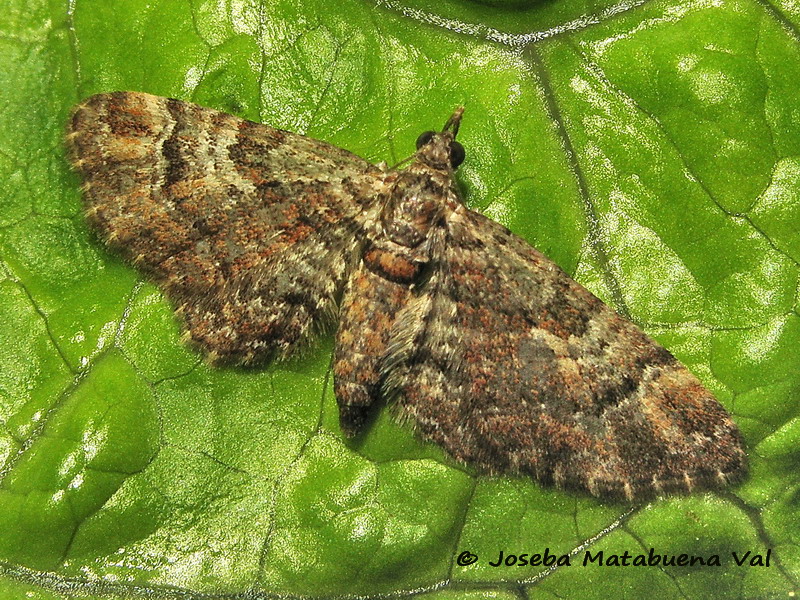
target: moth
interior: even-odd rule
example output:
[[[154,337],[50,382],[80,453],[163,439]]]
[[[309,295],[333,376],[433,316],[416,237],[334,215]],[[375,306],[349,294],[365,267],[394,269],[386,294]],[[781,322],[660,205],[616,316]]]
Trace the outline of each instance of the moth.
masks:
[[[205,352],[212,363],[251,364],[288,355],[338,319],[332,372],[342,431],[350,437],[363,430],[372,405],[389,400],[400,419],[410,421],[421,436],[481,473],[527,475],[544,484],[584,491],[601,498],[635,500],[659,494],[718,488],[740,480],[747,470],[742,436],[721,404],[668,351],[598,299],[520,237],[465,205],[453,175],[466,153],[456,138],[464,109],[456,110],[440,132],[425,131],[405,169],[376,165],[331,144],[181,101],[133,91],[93,95],[73,109],[66,136],[72,164],[82,176],[87,217],[102,238],[159,284],[183,322],[186,338]]]

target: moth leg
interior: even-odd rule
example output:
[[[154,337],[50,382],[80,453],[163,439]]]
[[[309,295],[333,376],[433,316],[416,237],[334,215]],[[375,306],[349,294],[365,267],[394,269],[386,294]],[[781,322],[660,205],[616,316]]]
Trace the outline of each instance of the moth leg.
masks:
[[[370,269],[370,261],[367,257],[350,276],[341,306],[334,361],[334,387],[339,409],[341,430],[348,436],[356,435],[364,425],[370,407],[380,396],[381,368],[396,316],[407,303],[410,293],[409,284],[393,282]]]

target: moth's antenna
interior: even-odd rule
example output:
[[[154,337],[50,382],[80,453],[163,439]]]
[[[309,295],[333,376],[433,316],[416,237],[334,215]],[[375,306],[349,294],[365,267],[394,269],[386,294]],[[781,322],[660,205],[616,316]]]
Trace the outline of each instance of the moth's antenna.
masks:
[[[452,131],[453,137],[457,135],[461,119],[464,111],[464,107],[458,107],[450,117],[444,126],[442,132],[445,132],[449,130]]]
[[[403,165],[412,161],[417,157],[416,152],[408,157],[403,159],[390,167],[390,170],[396,170]]]

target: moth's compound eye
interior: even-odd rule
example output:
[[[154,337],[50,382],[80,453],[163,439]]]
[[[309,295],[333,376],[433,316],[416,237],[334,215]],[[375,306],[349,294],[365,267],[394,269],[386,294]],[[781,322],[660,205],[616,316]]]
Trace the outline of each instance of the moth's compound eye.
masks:
[[[430,142],[437,133],[433,131],[426,131],[419,135],[416,141],[416,148],[419,150],[423,146]]]
[[[450,145],[450,160],[452,168],[457,168],[464,161],[465,157],[465,149],[460,143],[456,141],[452,141]]]

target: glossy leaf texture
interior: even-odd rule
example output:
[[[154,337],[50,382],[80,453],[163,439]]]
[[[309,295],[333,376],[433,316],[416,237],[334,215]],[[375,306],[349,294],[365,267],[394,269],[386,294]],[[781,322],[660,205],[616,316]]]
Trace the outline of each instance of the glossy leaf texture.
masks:
[[[784,598],[799,591],[800,317],[797,294],[800,253],[800,13],[793,3],[744,0],[373,1],[169,1],[6,0],[0,20],[0,596],[14,600],[84,597],[228,598],[361,596],[447,598]],[[468,203],[521,235],[664,344],[697,374],[732,413],[747,439],[752,474],[730,492],[661,499],[633,508],[541,487],[526,479],[477,477],[382,412],[364,438],[350,443],[339,432],[330,376],[331,335],[301,357],[259,370],[210,368],[180,343],[178,325],[159,290],[104,248],[84,223],[77,178],[66,165],[62,136],[70,106],[92,93],[129,89],[176,97],[332,142],[374,161],[398,162],[411,153],[418,133],[441,126],[456,106],[467,107],[459,136],[468,153],[459,175]],[[647,554],[651,547],[659,555],[720,556],[721,566],[583,567],[584,552]],[[571,555],[572,566],[490,566],[500,554],[544,553]],[[735,566],[731,552],[765,555],[771,548],[771,566]],[[459,567],[456,558],[465,550],[480,557],[474,564]]]

